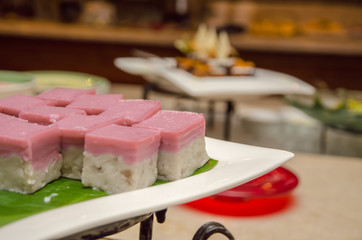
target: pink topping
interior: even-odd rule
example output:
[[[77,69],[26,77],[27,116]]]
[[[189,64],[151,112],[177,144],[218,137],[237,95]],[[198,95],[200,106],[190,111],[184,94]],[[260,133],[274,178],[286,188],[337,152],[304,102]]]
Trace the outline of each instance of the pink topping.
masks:
[[[9,115],[1,113],[0,112],[0,126],[2,126],[1,124],[4,123],[8,122],[9,121],[14,121],[12,120],[27,122],[26,120],[20,119],[14,116]]]
[[[143,100],[121,100],[114,106],[106,110],[99,115],[102,116],[113,117],[118,119],[117,124],[126,125],[128,126],[142,121],[149,118],[157,112],[161,110],[161,101]]]
[[[97,116],[79,115],[71,115],[61,120],[56,123],[59,128],[62,140],[62,149],[66,149],[71,146],[84,147],[84,137],[86,133],[95,129],[101,127],[114,123],[115,121],[113,118]]]
[[[52,102],[46,101],[34,97],[18,94],[20,95],[16,95],[6,98],[0,99],[0,112],[10,115],[17,116],[21,111],[30,109],[35,107],[42,106],[50,105],[54,105]]]
[[[83,89],[62,88],[54,88],[49,90],[48,90],[36,96],[37,98],[54,102],[55,105],[58,106],[63,107],[69,104],[74,101],[74,100],[80,96],[85,95],[93,95],[96,93],[96,89],[83,90]]]
[[[7,156],[14,154],[21,156],[26,161],[31,162],[34,169],[47,171],[47,167],[51,161],[58,160],[62,157],[59,155],[60,147],[60,137],[58,128],[55,126],[45,126],[14,119],[1,123],[0,134],[0,156]]]
[[[38,107],[20,112],[19,117],[20,118],[27,120],[30,122],[42,124],[46,125],[54,123],[66,117],[74,114],[79,115],[86,115],[86,112],[82,110],[77,109],[73,109],[61,107],[49,106],[40,106],[42,107]]]
[[[160,134],[158,130],[150,129],[136,128],[112,124],[103,128],[99,128],[86,134],[85,141],[85,151],[94,154],[92,155],[111,154],[122,157],[127,164],[132,164],[150,158],[157,153],[160,145]]]
[[[121,94],[104,94],[100,95],[85,95],[81,96],[78,98],[73,102],[67,106],[67,108],[80,109],[85,111],[89,115],[94,115],[102,113],[102,112],[118,103],[118,101],[123,99],[123,95]]]
[[[177,111],[161,110],[153,116],[146,120],[140,123],[133,125],[135,127],[152,128],[161,130],[161,144],[160,149],[165,151],[172,152],[178,152],[182,148],[187,145],[193,140],[198,137],[205,135],[205,120],[203,115],[198,113]]]

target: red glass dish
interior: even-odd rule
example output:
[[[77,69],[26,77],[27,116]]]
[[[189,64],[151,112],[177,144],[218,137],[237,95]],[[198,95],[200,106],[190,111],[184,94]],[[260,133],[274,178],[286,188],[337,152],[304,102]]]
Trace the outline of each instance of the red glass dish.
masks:
[[[290,191],[296,187],[298,183],[298,178],[290,171],[283,167],[280,167],[264,175],[246,183],[236,187],[217,194],[212,196],[214,197],[212,198],[227,201],[245,201],[250,199],[259,198],[263,198],[267,197],[276,196],[280,194],[284,194]]]
[[[292,204],[294,200],[293,196],[287,194],[298,185],[299,180],[295,174],[283,167],[280,167],[264,175],[244,184],[217,194],[198,200],[186,204],[186,206],[206,212],[230,216],[252,216],[268,214],[285,209]]]

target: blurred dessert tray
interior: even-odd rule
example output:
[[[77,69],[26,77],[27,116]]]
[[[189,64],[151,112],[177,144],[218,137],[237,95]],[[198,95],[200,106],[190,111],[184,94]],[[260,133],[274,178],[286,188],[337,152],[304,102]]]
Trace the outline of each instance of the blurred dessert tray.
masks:
[[[4,98],[12,95],[19,94],[30,95],[33,93],[33,89],[35,88],[34,76],[30,74],[21,72],[13,71],[0,70],[0,98]]]
[[[263,175],[277,168],[290,159],[293,158],[294,154],[286,151],[252,146],[218,140],[206,137],[206,149],[210,157],[218,161],[215,167],[208,171],[186,178],[180,180],[133,191],[101,197],[57,208],[27,217],[17,221],[5,225],[0,228],[0,239],[56,239],[63,238],[84,231],[96,228],[100,226],[140,216],[164,209],[171,206],[188,202],[212,195],[237,186]]]
[[[39,70],[35,71],[30,71],[26,73],[30,74],[34,76],[35,83],[35,87],[34,92],[39,93],[48,90],[55,87],[73,88],[80,89],[90,89],[95,88],[98,94],[103,94],[108,93],[110,88],[110,84],[109,80],[103,77],[85,73],[79,72],[66,71],[50,70]]]
[[[173,86],[176,89],[192,97],[219,99],[234,99],[251,96],[250,97],[270,95],[298,94],[305,95],[313,95],[315,91],[314,87],[295,77],[282,73],[259,68],[256,68],[254,75],[248,76],[221,76],[199,77],[191,74],[184,70],[176,68],[176,58],[148,58],[130,57],[128,58],[117,58],[114,62],[115,66],[124,71],[130,74],[143,76],[148,82]]]

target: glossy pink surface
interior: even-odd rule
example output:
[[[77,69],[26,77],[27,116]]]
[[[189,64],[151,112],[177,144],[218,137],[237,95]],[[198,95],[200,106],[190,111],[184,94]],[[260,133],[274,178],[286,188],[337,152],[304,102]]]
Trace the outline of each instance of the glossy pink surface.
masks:
[[[1,123],[0,134],[0,156],[7,156],[14,154],[21,156],[26,161],[31,162],[34,168],[37,169],[45,170],[51,160],[60,159],[60,136],[58,128],[55,126],[45,126],[18,120],[19,119],[8,119],[8,121],[4,121]]]
[[[84,137],[86,133],[95,129],[111,124],[115,122],[115,120],[111,118],[98,116],[78,115],[71,115],[57,122],[56,124],[59,128],[62,140],[62,149],[66,149],[71,146],[75,146],[82,147],[84,146]]]
[[[131,127],[112,124],[102,128],[99,128],[86,134],[85,141],[85,151],[94,154],[92,155],[111,154],[123,157],[124,161],[130,164],[142,161],[142,160],[150,158],[157,153],[160,145],[160,134],[159,130],[138,128]]]
[[[27,122],[26,120],[20,119],[14,116],[9,115],[1,113],[0,114],[0,124],[5,123],[9,121],[10,121],[14,120]]]
[[[166,151],[172,152],[176,152],[185,146],[186,146],[193,140],[198,137],[205,135],[205,120],[203,114],[201,114],[190,112],[175,111],[165,110],[161,110],[150,118],[138,124],[133,125],[136,127],[140,127],[151,128],[157,129],[161,131],[161,144],[160,149]]]
[[[99,114],[103,112],[107,109],[113,106],[118,103],[118,101],[123,99],[123,95],[121,94],[103,94],[99,95],[85,95],[81,96],[71,103],[72,104],[67,105],[67,108],[78,109],[84,110],[89,115],[94,115]]]
[[[73,109],[61,107],[51,106],[40,106],[42,107],[38,107],[23,111],[22,110],[19,114],[19,118],[27,120],[30,122],[48,125],[56,122],[68,116],[73,115],[86,115],[86,112],[82,110],[77,109]]]
[[[42,106],[50,105],[54,105],[52,102],[46,101],[34,97],[18,94],[20,95],[16,95],[6,98],[0,99],[0,112],[3,113],[10,115],[17,116],[21,111],[30,109],[35,107]]]
[[[129,126],[140,122],[152,116],[156,113],[161,110],[161,101],[145,100],[121,100],[114,106],[106,110],[99,115],[102,116],[113,117],[118,119],[117,124]]]
[[[81,89],[61,88],[53,88],[37,95],[36,97],[40,99],[52,101],[56,106],[60,106],[63,107],[69,104],[74,101],[74,100],[80,96],[85,94],[88,95],[92,95],[96,93],[96,89],[83,90]]]

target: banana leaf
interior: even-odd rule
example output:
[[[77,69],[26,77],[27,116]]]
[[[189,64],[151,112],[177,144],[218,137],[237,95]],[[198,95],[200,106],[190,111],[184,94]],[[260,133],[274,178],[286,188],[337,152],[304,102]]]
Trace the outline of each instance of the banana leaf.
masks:
[[[43,188],[32,194],[24,194],[12,192],[4,190],[0,190],[0,226],[1,226],[26,217],[45,211],[59,207],[109,195],[107,193],[87,187],[83,187],[81,182],[82,181],[64,178],[60,178],[44,186]],[[215,167],[218,161],[213,159],[210,159],[205,165],[194,172],[193,175],[199,174],[210,170]],[[157,180],[154,185],[167,184],[167,181]]]

